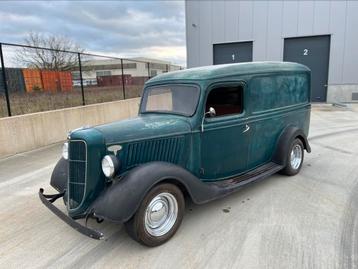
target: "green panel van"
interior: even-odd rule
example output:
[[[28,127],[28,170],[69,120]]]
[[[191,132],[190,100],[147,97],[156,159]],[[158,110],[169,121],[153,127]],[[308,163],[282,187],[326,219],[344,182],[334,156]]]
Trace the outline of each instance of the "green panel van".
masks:
[[[103,233],[78,224],[77,218],[94,218],[99,222],[105,220],[124,224],[131,236],[139,242],[149,246],[157,246],[169,240],[175,233],[183,218],[185,199],[191,199],[194,203],[202,204],[227,195],[246,185],[267,177],[278,172],[291,176],[297,174],[301,169],[305,151],[311,152],[307,139],[310,120],[310,70],[303,65],[285,62],[254,62],[201,67],[163,74],[150,79],[145,85],[137,117],[130,119],[97,126],[80,128],[70,132],[63,147],[63,156],[56,165],[51,178],[51,184],[59,193],[48,195],[40,188],[39,195],[42,202],[58,216],[81,233],[97,239],[103,238]],[[52,203],[62,196],[68,212],[64,214]]]

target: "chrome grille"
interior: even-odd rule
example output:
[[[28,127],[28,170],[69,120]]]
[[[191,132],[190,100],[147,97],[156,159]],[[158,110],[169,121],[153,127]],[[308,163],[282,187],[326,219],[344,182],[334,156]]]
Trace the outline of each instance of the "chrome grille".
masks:
[[[77,208],[82,202],[85,190],[87,158],[87,152],[86,143],[83,141],[69,141],[69,161],[68,196],[69,201],[68,205],[70,209]]]

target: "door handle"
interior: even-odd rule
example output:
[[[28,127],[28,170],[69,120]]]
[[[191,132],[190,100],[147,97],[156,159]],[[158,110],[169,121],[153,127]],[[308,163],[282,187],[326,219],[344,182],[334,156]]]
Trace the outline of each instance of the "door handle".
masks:
[[[250,127],[248,124],[246,124],[245,129],[243,132],[244,133],[248,131],[249,131]]]

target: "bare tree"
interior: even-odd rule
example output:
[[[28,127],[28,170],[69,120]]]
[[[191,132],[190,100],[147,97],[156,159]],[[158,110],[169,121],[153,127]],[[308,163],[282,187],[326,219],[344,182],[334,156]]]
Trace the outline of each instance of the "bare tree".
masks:
[[[49,36],[37,33],[30,32],[27,38],[25,38],[25,44],[36,48],[23,47],[17,50],[15,57],[18,62],[30,68],[34,68],[56,70],[73,70],[78,68],[78,57],[77,53],[70,53],[64,51],[81,52],[85,51],[80,46],[73,41],[63,36]]]

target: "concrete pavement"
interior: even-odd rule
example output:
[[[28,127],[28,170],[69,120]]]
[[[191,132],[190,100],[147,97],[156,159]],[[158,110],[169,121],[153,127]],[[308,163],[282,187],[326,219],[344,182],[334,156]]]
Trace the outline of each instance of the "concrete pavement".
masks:
[[[37,194],[39,188],[44,186],[46,191],[52,191],[49,185],[50,174],[61,152],[61,145],[56,145],[0,160],[0,268],[138,268],[358,268],[358,110],[356,106],[349,110],[320,105],[313,108],[311,119],[311,127],[309,139],[312,149],[312,154],[306,154],[302,170],[299,175],[292,177],[276,175],[247,187],[229,197],[200,206],[188,204],[182,225],[177,233],[168,243],[156,248],[146,248],[131,240],[124,230],[122,226],[104,222],[100,225],[92,221],[90,225],[101,229],[107,236],[107,241],[98,241],[85,237],[68,226],[42,205]],[[64,210],[61,200],[55,203]]]

